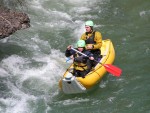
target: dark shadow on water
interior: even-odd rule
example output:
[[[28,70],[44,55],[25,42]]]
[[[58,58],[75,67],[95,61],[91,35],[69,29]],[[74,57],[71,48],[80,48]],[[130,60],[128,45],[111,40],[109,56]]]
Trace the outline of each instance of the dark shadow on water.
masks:
[[[30,52],[24,48],[18,45],[16,45],[9,43],[0,43],[0,61],[4,58],[6,58],[10,56],[16,54],[14,55],[24,56],[28,56],[28,58],[31,54],[31,52]]]

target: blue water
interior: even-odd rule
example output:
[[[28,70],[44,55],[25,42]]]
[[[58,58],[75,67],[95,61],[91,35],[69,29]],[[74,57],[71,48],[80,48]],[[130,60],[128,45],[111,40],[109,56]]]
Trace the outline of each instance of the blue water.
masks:
[[[48,0],[33,0],[26,2],[24,9],[31,19],[31,27],[25,30],[21,30],[7,38],[0,40],[0,113],[77,113],[75,112],[84,113],[150,113],[150,87],[149,76],[150,62],[149,58],[150,54],[150,40],[149,38],[150,34],[149,29],[150,31],[150,2],[147,0],[100,0],[82,0],[82,2],[78,0],[54,0],[56,1]],[[81,94],[67,95],[60,91],[59,92],[58,82],[67,68],[70,64],[65,62],[65,58],[64,54],[66,47],[70,44],[74,45],[84,31],[84,22],[89,19],[94,21],[95,25],[94,29],[99,31],[102,33],[103,39],[111,39],[114,45],[116,53],[116,56],[114,64],[123,70],[121,77],[117,78],[108,73],[104,77],[100,83],[91,91],[87,93]]]

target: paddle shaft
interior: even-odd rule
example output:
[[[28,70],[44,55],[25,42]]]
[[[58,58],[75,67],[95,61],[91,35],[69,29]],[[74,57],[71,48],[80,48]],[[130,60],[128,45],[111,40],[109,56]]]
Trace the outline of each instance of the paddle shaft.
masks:
[[[104,66],[107,71],[108,72],[112,74],[117,77],[121,77],[120,76],[122,72],[123,71],[119,68],[113,65],[109,64],[102,64],[102,63],[95,60],[94,61],[98,63],[99,63]],[[85,54],[73,48],[70,48],[73,50],[78,53],[80,53],[80,54],[85,56],[88,57],[90,57]]]
[[[88,57],[90,57],[85,54],[73,48],[70,48],[73,50],[77,52],[78,53],[79,53],[84,56]],[[99,63],[101,63],[95,60],[94,61]]]

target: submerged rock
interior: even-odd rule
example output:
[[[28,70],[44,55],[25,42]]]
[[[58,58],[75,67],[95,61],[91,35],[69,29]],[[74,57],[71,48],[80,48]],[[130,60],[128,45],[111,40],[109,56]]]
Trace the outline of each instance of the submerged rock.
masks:
[[[22,12],[15,11],[5,8],[0,7],[0,39],[7,37],[12,34],[18,30],[22,29],[26,29],[26,28],[30,27],[30,20],[27,14],[26,14]]]

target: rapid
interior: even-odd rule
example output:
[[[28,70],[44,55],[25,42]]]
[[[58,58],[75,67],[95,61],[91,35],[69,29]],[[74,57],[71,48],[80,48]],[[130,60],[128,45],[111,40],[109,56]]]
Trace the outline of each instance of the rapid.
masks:
[[[0,40],[0,113],[78,113],[76,112],[83,113],[150,113],[150,86],[149,77],[150,62],[149,58],[150,54],[150,11],[150,2],[147,0],[102,0],[54,0],[56,1],[48,0],[32,0],[26,2],[25,12],[29,15],[31,22],[31,27],[25,30],[21,30],[7,38]],[[102,33],[103,39],[111,39],[115,48],[116,56],[114,64],[123,70],[121,77],[117,78],[108,73],[104,77],[100,83],[91,92],[80,94],[67,95],[60,91],[59,90],[58,82],[70,64],[65,62],[65,57],[64,53],[68,45],[70,44],[75,46],[82,33],[85,32],[84,27],[84,22],[89,19],[94,21],[95,25],[94,28]]]

